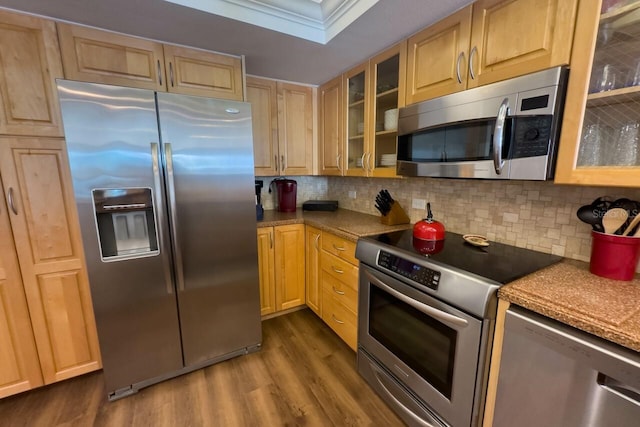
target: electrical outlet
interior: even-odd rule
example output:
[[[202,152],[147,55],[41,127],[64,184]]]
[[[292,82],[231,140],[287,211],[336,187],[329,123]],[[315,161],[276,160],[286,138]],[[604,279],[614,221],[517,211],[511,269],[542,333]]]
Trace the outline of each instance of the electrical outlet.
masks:
[[[416,209],[423,210],[426,208],[426,201],[427,200],[423,199],[414,198],[412,201],[412,208]]]
[[[354,190],[350,190],[348,193],[348,197],[352,199],[356,199],[356,191]]]

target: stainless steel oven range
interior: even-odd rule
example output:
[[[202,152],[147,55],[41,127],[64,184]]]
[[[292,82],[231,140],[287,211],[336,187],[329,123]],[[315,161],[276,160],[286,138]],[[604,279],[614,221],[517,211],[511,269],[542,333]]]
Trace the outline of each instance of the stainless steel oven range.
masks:
[[[497,243],[481,248],[468,245],[459,234],[447,233],[444,245],[438,252],[426,256],[422,254],[423,248],[413,240],[412,229],[359,239],[355,256],[360,260],[358,340],[358,371],[409,426],[479,426],[482,421],[497,302],[496,292],[501,285],[559,261],[560,257]]]

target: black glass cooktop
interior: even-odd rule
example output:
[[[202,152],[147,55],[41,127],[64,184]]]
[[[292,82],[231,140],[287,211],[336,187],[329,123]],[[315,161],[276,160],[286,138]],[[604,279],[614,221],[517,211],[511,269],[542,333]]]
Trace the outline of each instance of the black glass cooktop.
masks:
[[[492,280],[501,284],[505,284],[553,264],[561,260],[560,256],[553,255],[499,243],[491,241],[488,247],[476,247],[466,242],[460,234],[447,232],[443,245],[427,247],[414,244],[413,231],[407,230],[367,237],[384,246],[390,246],[406,253],[407,257],[413,260],[428,258],[429,261]],[[427,251],[430,255],[423,255]]]

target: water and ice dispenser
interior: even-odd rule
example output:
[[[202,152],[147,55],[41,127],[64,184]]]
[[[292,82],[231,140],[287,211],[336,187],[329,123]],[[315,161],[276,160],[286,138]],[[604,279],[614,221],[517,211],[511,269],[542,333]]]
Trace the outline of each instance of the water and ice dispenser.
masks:
[[[103,261],[108,261],[154,255],[158,253],[158,242],[151,188],[114,188],[110,189],[92,189],[92,196],[101,252]]]

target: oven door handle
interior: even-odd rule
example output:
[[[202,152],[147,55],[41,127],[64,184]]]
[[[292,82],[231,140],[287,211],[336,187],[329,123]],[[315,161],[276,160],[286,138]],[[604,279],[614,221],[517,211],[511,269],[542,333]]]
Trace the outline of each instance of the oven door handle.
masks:
[[[443,322],[459,327],[465,327],[469,324],[466,320],[442,311],[416,300],[405,295],[386,284],[374,276],[369,272],[365,270],[364,273],[372,283],[387,292],[393,296],[425,314]]]
[[[382,389],[393,402],[398,406],[413,420],[419,425],[425,427],[438,427],[442,424],[437,423],[433,420],[434,423],[430,423],[426,421],[416,414],[410,409],[403,404],[399,399],[395,397],[391,391],[386,387],[382,380],[381,375],[385,375],[375,365],[371,364],[372,369],[375,377]]]

